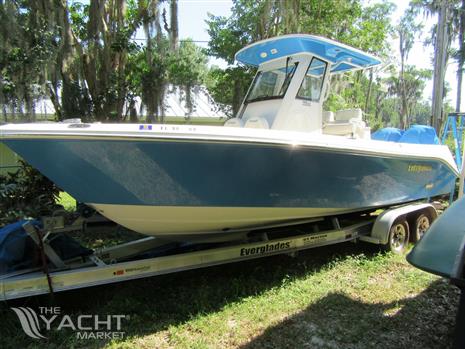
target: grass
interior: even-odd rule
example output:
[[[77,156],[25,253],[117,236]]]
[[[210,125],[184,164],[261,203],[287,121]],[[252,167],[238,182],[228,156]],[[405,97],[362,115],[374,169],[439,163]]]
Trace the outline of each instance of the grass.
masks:
[[[65,192],[60,192],[59,196],[56,202],[60,205],[63,206],[64,209],[71,212],[76,210],[76,200],[69,194]]]
[[[380,253],[368,245],[347,243],[303,252],[295,258],[278,256],[161,276],[111,285],[88,288],[55,295],[54,304],[62,307],[62,313],[75,317],[80,314],[129,314],[131,318],[122,325],[126,335],[123,340],[109,341],[78,340],[73,330],[49,331],[47,340],[33,340],[24,335],[10,306],[28,306],[35,309],[50,303],[46,296],[6,303],[0,306],[0,313],[3,320],[0,329],[0,348],[81,348],[103,347],[108,348],[371,348],[446,348],[450,346],[458,297],[458,291],[446,281],[418,270],[409,265],[403,256]]]

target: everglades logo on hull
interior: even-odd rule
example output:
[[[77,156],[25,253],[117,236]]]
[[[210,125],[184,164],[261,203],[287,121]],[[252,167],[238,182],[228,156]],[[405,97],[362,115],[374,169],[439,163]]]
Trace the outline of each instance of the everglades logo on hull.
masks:
[[[427,172],[432,171],[432,166],[427,165],[423,165],[413,164],[408,166],[408,172]]]
[[[272,243],[261,246],[250,248],[242,248],[240,251],[240,256],[246,256],[264,254],[277,251],[282,250],[290,249],[291,242],[287,242],[282,242]]]

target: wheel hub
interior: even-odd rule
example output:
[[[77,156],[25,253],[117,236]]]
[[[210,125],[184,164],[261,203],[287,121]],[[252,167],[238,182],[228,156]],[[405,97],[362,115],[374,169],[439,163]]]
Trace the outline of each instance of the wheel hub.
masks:
[[[402,250],[405,244],[407,235],[405,227],[402,224],[398,224],[392,228],[393,232],[391,236],[391,246],[396,250]]]
[[[430,225],[429,219],[426,217],[421,217],[418,222],[417,227],[417,232],[420,239],[426,232],[429,229]]]

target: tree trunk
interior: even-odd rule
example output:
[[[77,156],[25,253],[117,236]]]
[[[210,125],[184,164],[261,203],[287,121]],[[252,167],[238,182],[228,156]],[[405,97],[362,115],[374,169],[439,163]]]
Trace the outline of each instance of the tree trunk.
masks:
[[[47,85],[49,97],[54,107],[55,111],[56,119],[59,120],[63,120],[62,116],[62,112],[60,103],[59,103],[56,85],[52,85],[52,83],[47,83]]]
[[[123,112],[126,99],[127,90],[127,86],[125,81],[126,77],[126,66],[128,58],[128,53],[126,48],[120,48],[113,56],[114,66],[116,71],[117,77],[117,94],[115,103],[117,120],[119,121],[123,120]],[[116,20],[117,26],[116,33],[118,36],[120,31],[126,28],[126,12],[127,14],[126,0],[118,0],[118,4],[116,8]],[[112,42],[116,40],[118,38],[112,38]]]
[[[35,121],[33,120],[32,107],[32,100],[29,92],[27,88],[27,86],[23,86],[24,94],[24,104],[26,113],[27,121],[31,122]]]
[[[135,101],[136,100],[132,99],[129,105],[129,110],[130,122],[132,123],[136,123],[138,122],[138,118],[137,111],[135,105]]]
[[[164,100],[166,92],[166,86],[167,85],[163,84],[161,92],[160,91],[158,106],[159,104],[159,119],[160,123],[164,123],[165,121],[165,117]]]
[[[60,26],[61,44],[58,56],[58,66],[59,64],[62,80],[62,113],[61,117],[64,119],[71,118],[77,118],[81,117],[86,113],[84,109],[82,92],[80,86],[78,74],[74,62],[75,57],[81,55],[82,51],[75,37],[68,19],[69,16],[66,1],[60,0],[57,3],[58,21]]]
[[[459,35],[458,33],[459,41],[459,53],[457,75],[457,87],[456,106],[455,111],[460,113],[461,109],[461,92],[462,88],[463,68],[465,61],[465,44],[464,40],[465,30],[465,0],[462,0],[460,16],[459,21]]]
[[[187,85],[185,86],[186,100],[186,104],[188,119],[190,119],[193,111],[193,107],[191,90],[191,86]]]
[[[179,45],[179,41],[178,18],[178,4],[177,0],[171,0],[170,5],[170,34],[171,51],[174,51],[173,52],[177,50]]]
[[[373,69],[370,69],[369,78],[369,82],[368,89],[366,97],[364,112],[367,114],[369,113],[368,107],[369,103],[370,96],[371,94],[373,78]]]
[[[374,120],[378,121],[380,109],[381,106],[382,94],[379,90],[376,95],[376,102],[375,111]],[[383,124],[384,127],[384,122],[381,120]]]
[[[433,88],[432,97],[432,125],[438,134],[440,130],[443,110],[444,77],[447,60],[446,55],[448,38],[447,27],[448,10],[446,1],[442,0],[438,17],[438,26],[435,45],[434,62]]]
[[[233,112],[233,116],[237,117],[242,101],[242,91],[241,84],[240,80],[236,79],[234,82],[233,99],[233,106],[232,104]]]
[[[405,129],[407,125],[407,104],[406,97],[404,73],[405,65],[405,60],[408,52],[407,51],[405,43],[405,39],[401,30],[399,37],[400,51],[401,65],[401,69],[399,75],[399,84],[401,104],[400,107],[400,128]]]
[[[460,112],[461,110],[461,96],[462,84],[463,70],[463,66],[464,62],[463,60],[459,63],[459,67],[457,71],[457,89],[456,106],[455,110],[456,112]]]
[[[150,1],[143,10],[142,21],[147,39],[146,44],[146,57],[147,72],[144,73],[143,81],[142,98],[144,104],[146,108],[146,122],[151,123],[158,120],[163,108],[163,101],[165,86],[165,82],[163,77],[163,73],[154,63],[153,54],[155,49],[159,51],[164,50],[163,45],[163,40],[161,24],[159,2],[157,1]],[[156,48],[153,44],[153,31],[155,31],[155,36]],[[166,52],[159,52],[159,54],[166,54]]]
[[[6,108],[6,104],[4,102],[2,105],[2,109],[4,117],[5,124],[6,123],[8,123],[8,116]]]

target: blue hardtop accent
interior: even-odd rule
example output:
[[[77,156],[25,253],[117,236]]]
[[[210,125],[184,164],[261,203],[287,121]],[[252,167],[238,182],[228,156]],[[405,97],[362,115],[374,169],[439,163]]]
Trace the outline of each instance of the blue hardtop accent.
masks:
[[[317,56],[331,63],[331,73],[339,73],[362,68],[364,69],[381,64],[381,60],[369,54],[363,52],[359,50],[332,40],[312,35],[298,34],[291,34],[277,37],[257,42],[248,46],[237,52],[235,57],[237,61],[248,65],[257,66],[265,62],[290,55],[301,53],[309,53]]]
[[[404,132],[404,131],[397,128],[389,127],[385,128],[383,128],[378,130],[371,135],[371,139],[376,140],[385,141],[398,142],[402,136]]]

